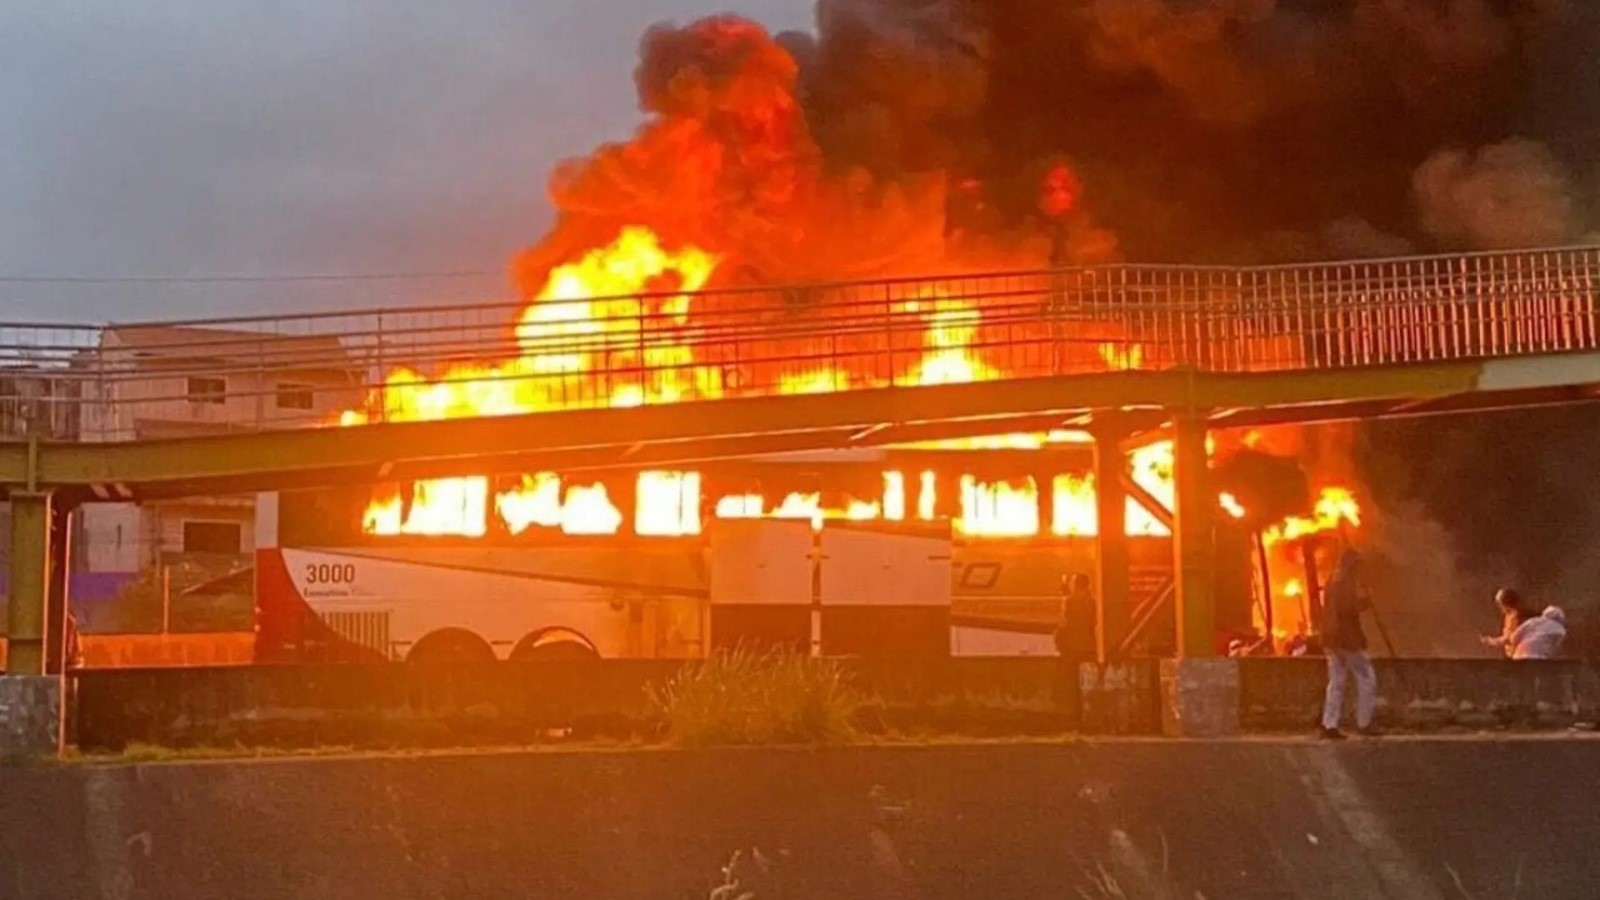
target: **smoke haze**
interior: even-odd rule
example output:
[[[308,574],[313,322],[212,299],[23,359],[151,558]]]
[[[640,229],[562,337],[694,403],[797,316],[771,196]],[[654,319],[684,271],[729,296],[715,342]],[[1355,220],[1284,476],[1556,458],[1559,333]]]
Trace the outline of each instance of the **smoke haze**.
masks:
[[[635,80],[644,121],[633,139],[567,163],[551,182],[560,221],[543,249],[557,251],[626,219],[642,220],[675,240],[698,239],[737,260],[732,272],[760,280],[919,273],[960,265],[1043,263],[1059,228],[1070,260],[1255,261],[1540,245],[1577,240],[1591,230],[1600,129],[1600,12],[1575,0],[1353,0],[1333,4],[1266,0],[1085,0],[1056,4],[1001,0],[818,0],[816,31],[774,34],[731,16],[652,26],[644,36]],[[1082,187],[1071,208],[1050,216],[1039,209],[1044,174],[1065,165]],[[524,268],[537,272],[546,254],[535,253]]]
[[[549,237],[518,260],[520,283],[532,284],[552,262],[634,221],[724,255],[723,279],[780,281],[922,274],[979,266],[1044,264],[1055,249],[1068,261],[1259,262],[1552,245],[1580,240],[1596,232],[1600,147],[1600,6],[1575,0],[1089,0],[1052,4],[1011,0],[818,0],[815,32],[773,35],[751,22],[727,16],[649,28],[634,81],[644,119],[634,137],[567,162],[550,182],[558,219]],[[1581,604],[1592,591],[1572,560],[1600,536],[1589,453],[1556,456],[1553,448],[1595,433],[1592,414],[1556,411],[1525,416],[1340,429],[1302,440],[1312,482],[1345,477],[1362,483],[1386,524],[1375,537],[1394,590],[1413,606],[1403,624],[1431,649],[1464,650],[1462,624],[1493,584],[1505,579]],[[1583,502],[1555,498],[1550,528],[1532,519],[1543,484],[1568,482]]]

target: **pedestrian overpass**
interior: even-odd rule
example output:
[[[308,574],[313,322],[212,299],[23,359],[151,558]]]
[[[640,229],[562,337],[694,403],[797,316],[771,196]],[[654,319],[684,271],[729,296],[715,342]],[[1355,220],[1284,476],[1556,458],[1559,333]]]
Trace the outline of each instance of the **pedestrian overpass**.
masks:
[[[1205,437],[1209,429],[1588,402],[1600,394],[1600,246],[1267,267],[1116,266],[647,296],[620,304],[556,303],[531,320],[510,304],[108,327],[0,325],[0,366],[66,386],[49,401],[68,410],[79,439],[0,442],[0,489],[12,502],[11,672],[37,672],[42,663],[45,598],[60,591],[62,511],[94,500],[138,500],[499,472],[688,465],[713,459],[1076,428],[1095,434],[1097,485],[1116,487],[1126,467],[1123,444],[1156,430],[1175,439],[1177,594],[1184,651],[1204,654],[1210,632],[1210,518]],[[1125,592],[1126,572],[1116,575],[1123,495],[1101,490],[1101,599]],[[154,436],[175,419],[187,423],[181,436]],[[360,410],[361,424],[341,426],[341,410]]]

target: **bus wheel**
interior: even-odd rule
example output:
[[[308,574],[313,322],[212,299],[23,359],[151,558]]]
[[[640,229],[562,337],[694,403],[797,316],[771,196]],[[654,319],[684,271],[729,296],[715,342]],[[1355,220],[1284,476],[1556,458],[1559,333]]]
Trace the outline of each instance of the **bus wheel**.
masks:
[[[413,646],[406,657],[408,662],[428,663],[451,662],[492,662],[497,660],[493,650],[485,640],[472,632],[461,628],[446,628],[426,635]]]
[[[512,651],[509,658],[512,662],[596,660],[600,658],[597,650],[582,634],[562,628],[549,628],[531,633],[523,638]]]

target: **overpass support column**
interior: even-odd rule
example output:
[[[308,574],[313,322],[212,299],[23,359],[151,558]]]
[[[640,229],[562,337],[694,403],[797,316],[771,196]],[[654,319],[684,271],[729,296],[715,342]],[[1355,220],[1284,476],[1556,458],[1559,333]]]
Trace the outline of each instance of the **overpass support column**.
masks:
[[[1180,657],[1206,657],[1215,655],[1215,561],[1213,527],[1218,504],[1211,484],[1207,446],[1207,419],[1191,413],[1178,416],[1174,429],[1174,475],[1176,494],[1174,533],[1177,615],[1177,652]]]
[[[1097,523],[1095,585],[1097,608],[1097,659],[1103,663],[1118,655],[1128,633],[1131,614],[1129,583],[1130,558],[1126,529],[1127,495],[1122,481],[1128,466],[1121,444],[1129,431],[1124,424],[1115,420],[1097,421],[1093,429],[1096,518]]]
[[[54,593],[52,581],[66,578],[65,542],[63,537],[65,515],[56,509],[50,492],[32,490],[11,492],[10,548],[11,552],[6,677],[0,678],[0,757],[49,757],[58,753],[62,740],[62,677],[46,675],[46,638],[62,641],[62,631],[48,628],[46,611]],[[59,598],[65,600],[64,585]]]
[[[6,673],[12,675],[42,675],[45,671],[46,608],[50,598],[52,576],[56,574],[53,564],[53,497],[48,491],[16,491],[11,494],[10,552],[10,585],[8,615]]]

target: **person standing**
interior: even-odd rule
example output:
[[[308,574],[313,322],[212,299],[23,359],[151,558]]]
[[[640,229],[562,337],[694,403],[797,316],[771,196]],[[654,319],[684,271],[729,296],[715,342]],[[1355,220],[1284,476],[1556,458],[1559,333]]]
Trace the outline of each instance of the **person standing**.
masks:
[[[1097,618],[1096,605],[1088,575],[1076,573],[1062,578],[1061,585],[1062,602],[1059,621],[1054,636],[1054,642],[1059,655],[1064,659],[1079,661],[1094,660],[1097,655],[1096,638]]]
[[[1325,739],[1342,740],[1345,736],[1340,727],[1346,683],[1352,677],[1356,687],[1356,721],[1358,732],[1369,736],[1377,734],[1373,725],[1376,709],[1376,677],[1367,649],[1367,641],[1360,615],[1370,607],[1370,599],[1360,584],[1360,556],[1352,549],[1346,548],[1340,557],[1335,571],[1324,590],[1324,614],[1323,643],[1328,662],[1329,677],[1321,723],[1321,734]]]

